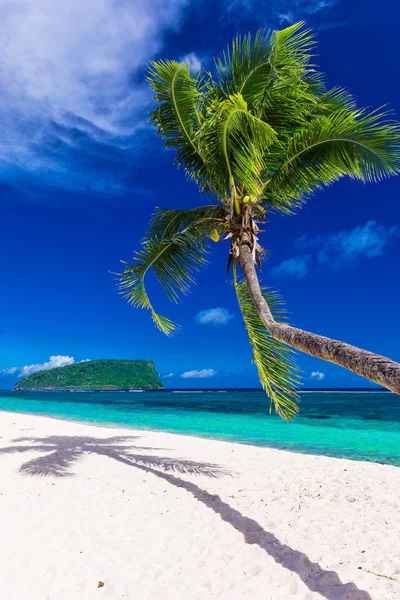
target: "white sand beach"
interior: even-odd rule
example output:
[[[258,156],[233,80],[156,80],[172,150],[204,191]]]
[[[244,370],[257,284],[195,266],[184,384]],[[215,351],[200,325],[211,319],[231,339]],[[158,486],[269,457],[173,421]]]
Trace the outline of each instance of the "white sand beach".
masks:
[[[1,478],[0,597],[6,600],[86,600],[99,599],[162,600],[247,599],[256,600],[390,600],[400,598],[400,469],[396,467],[322,457],[163,433],[94,426],[36,416],[0,412],[0,454]]]

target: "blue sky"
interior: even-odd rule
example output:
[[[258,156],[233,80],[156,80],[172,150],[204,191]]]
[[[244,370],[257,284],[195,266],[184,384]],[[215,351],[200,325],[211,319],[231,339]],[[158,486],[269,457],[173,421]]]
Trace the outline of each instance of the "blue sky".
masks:
[[[143,80],[147,61],[161,56],[177,59],[188,56],[208,68],[213,58],[236,33],[264,27],[279,28],[303,18],[318,31],[320,65],[330,85],[349,87],[361,104],[376,107],[387,103],[400,115],[400,72],[397,29],[400,8],[395,0],[372,1],[290,0],[155,0],[145,3],[134,0],[85,0],[55,1],[0,0],[0,188],[1,206],[0,237],[2,293],[0,299],[0,387],[10,388],[18,377],[44,365],[48,367],[91,358],[152,358],[169,387],[258,386],[251,353],[225,270],[228,246],[216,244],[209,267],[199,274],[193,293],[177,306],[168,303],[151,282],[157,309],[182,325],[182,332],[171,340],[155,330],[147,313],[130,308],[118,294],[113,272],[120,270],[119,261],[132,257],[155,205],[176,209],[201,203],[196,187],[186,181],[147,123],[152,98]],[[315,195],[294,217],[273,217],[263,243],[272,252],[263,272],[263,282],[279,290],[286,300],[293,325],[344,340],[400,361],[399,277],[400,239],[399,179],[394,179],[371,186],[345,180]],[[307,387],[363,386],[369,383],[333,365],[302,355],[297,358]]]

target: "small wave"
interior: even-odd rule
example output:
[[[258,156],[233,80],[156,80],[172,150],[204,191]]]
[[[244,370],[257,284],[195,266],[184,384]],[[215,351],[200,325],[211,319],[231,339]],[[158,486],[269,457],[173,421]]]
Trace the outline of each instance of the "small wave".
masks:
[[[204,392],[205,391],[199,390],[188,391],[182,390],[173,390],[172,393],[185,394],[203,394]]]

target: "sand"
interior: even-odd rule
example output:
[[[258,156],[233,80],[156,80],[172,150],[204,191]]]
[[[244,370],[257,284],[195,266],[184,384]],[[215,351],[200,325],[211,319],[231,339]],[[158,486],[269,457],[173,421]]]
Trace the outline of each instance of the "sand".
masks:
[[[296,600],[388,600],[400,598],[400,469],[391,466],[314,456],[172,434],[96,426],[36,416],[0,412],[0,506],[1,524],[0,547],[0,597],[5,600],[82,600],[103,599],[124,600],[203,600],[207,599]]]

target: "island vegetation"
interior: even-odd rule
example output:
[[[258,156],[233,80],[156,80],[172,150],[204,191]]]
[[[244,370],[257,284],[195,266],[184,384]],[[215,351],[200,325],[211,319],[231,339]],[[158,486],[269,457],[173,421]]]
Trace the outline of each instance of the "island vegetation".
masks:
[[[140,389],[159,389],[164,387],[156,371],[153,361],[145,360],[94,360],[36,372],[20,380],[15,386],[15,390],[117,390]]]

